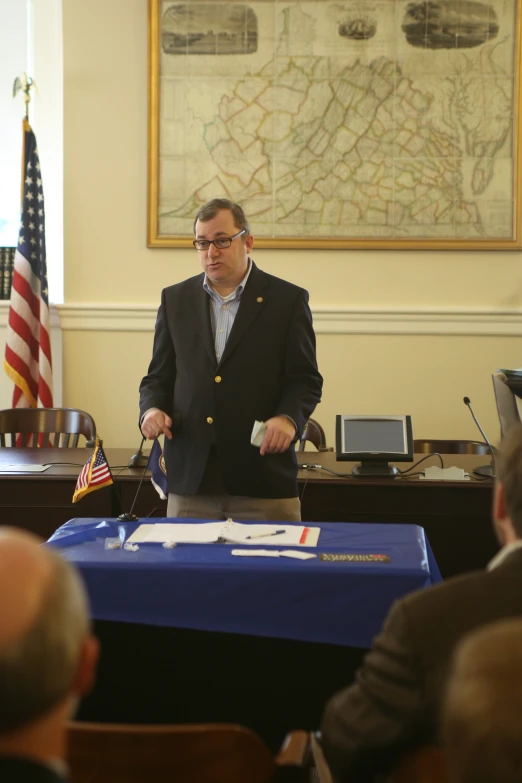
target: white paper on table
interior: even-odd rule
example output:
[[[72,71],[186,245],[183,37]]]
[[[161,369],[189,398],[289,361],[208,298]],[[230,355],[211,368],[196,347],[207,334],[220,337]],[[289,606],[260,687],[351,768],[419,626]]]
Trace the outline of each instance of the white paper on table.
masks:
[[[303,525],[287,525],[283,523],[275,524],[265,524],[261,523],[247,524],[229,521],[221,535],[229,543],[243,543],[249,546],[255,545],[292,546],[299,546],[316,547],[321,529],[317,527],[309,528]],[[269,535],[283,528],[286,532],[275,535]],[[306,539],[301,543],[302,536]]]
[[[198,524],[179,524],[173,523],[141,524],[132,535],[127,539],[131,543],[162,543],[166,542],[185,543],[215,543],[221,535],[223,529],[226,523],[220,521]]]
[[[285,557],[303,560],[314,559],[312,558],[317,558],[317,554],[303,551],[291,550],[286,550],[279,553],[281,557]]]
[[[246,557],[250,556],[275,557],[285,557],[303,560],[313,559],[317,557],[317,554],[300,551],[290,550],[277,551],[279,550],[246,549],[232,549],[231,554],[237,556],[241,556]]]
[[[24,472],[38,473],[43,472],[51,466],[48,464],[18,464],[16,465],[7,465],[0,467],[0,472]]]
[[[143,524],[127,539],[131,543],[162,543],[166,542],[185,543],[214,543],[221,539],[227,543],[234,543],[245,544],[249,546],[301,546],[312,547],[317,546],[320,532],[319,527],[309,528],[302,525],[268,524],[245,524],[228,520],[224,522],[220,521],[197,524],[171,523]],[[262,535],[269,534],[282,529],[286,532],[275,535]],[[251,540],[248,536],[255,536]]]

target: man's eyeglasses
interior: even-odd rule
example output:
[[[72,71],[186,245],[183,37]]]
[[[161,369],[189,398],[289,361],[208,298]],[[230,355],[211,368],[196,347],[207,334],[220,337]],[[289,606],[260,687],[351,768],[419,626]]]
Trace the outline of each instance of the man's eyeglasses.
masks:
[[[214,244],[217,249],[225,249],[230,247],[233,240],[246,233],[246,228],[231,237],[219,237],[213,240],[201,239],[194,239],[192,245],[198,250],[204,251],[208,249],[211,244]]]

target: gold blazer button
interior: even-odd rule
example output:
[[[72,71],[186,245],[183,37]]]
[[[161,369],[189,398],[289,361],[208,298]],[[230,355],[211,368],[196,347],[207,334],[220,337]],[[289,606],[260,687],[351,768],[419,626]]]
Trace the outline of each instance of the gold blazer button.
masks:
[[[218,376],[215,377],[215,381],[216,383],[220,383],[222,381],[222,377],[218,375]]]
[[[263,297],[257,297],[256,301],[259,303],[262,303],[263,301]]]
[[[212,424],[213,422],[213,418],[209,416],[206,420],[208,424]]]

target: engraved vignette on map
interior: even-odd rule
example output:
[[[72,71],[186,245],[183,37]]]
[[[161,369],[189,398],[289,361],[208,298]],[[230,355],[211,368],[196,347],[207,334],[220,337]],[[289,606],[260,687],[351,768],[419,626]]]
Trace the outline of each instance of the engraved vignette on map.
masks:
[[[208,55],[217,55],[246,54],[257,51],[257,19],[253,10],[248,5],[234,4],[199,3],[194,5],[180,4],[170,6],[164,14],[162,22],[162,45],[164,53],[182,55],[189,54]]]
[[[233,4],[162,2],[162,27],[158,221],[161,236],[190,236],[193,215],[201,203],[214,196],[224,195],[241,202],[252,219],[256,238],[299,239],[461,239],[512,238],[515,203],[513,149],[517,41],[515,11],[509,0],[479,2],[413,2],[405,0],[368,0]],[[216,39],[216,34],[232,32],[242,40],[240,56],[225,57],[227,39]],[[256,49],[250,48],[244,30],[255,32]]]
[[[495,38],[499,31],[495,10],[490,4],[461,0],[456,5],[454,0],[439,0],[427,2],[409,2],[402,26],[409,43],[414,46],[435,49],[459,49],[479,46]]]
[[[338,29],[339,35],[347,38],[351,38],[355,40],[367,40],[371,38],[376,34],[377,28],[376,20],[365,17],[357,17],[341,22]]]

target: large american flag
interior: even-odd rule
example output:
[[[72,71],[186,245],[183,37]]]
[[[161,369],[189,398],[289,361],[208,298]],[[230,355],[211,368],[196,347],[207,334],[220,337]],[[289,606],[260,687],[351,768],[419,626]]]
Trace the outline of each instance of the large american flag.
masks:
[[[28,122],[24,119],[23,128],[24,134],[21,224],[15,256],[4,366],[7,374],[15,384],[12,407],[53,407],[52,369],[45,241],[45,224],[44,201],[39,161],[35,136]]]
[[[101,445],[97,438],[95,449],[93,453],[84,466],[78,478],[72,501],[76,502],[90,492],[113,483],[112,475]]]

